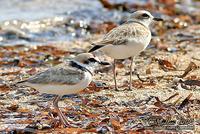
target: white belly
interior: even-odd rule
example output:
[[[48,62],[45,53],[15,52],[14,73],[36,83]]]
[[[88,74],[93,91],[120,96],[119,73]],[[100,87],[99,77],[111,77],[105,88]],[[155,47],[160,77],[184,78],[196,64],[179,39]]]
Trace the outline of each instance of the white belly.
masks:
[[[115,59],[125,59],[127,58],[136,56],[142,51],[146,48],[150,41],[151,37],[148,37],[147,39],[136,42],[134,40],[129,42],[128,44],[124,45],[107,45],[104,47],[100,49],[108,56]]]
[[[64,84],[60,85],[56,84],[58,85],[48,84],[38,84],[26,83],[25,85],[29,86],[37,90],[41,93],[54,94],[58,95],[62,95],[75,94],[84,89],[89,85],[92,80],[92,77],[90,73],[88,72],[85,73],[85,78],[82,79],[79,83],[72,85],[66,85]]]

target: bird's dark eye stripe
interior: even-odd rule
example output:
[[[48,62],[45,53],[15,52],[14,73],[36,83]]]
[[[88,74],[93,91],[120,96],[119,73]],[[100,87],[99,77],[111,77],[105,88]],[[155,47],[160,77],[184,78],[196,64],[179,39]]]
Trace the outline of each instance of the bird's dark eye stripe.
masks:
[[[145,13],[141,15],[143,16],[141,17],[145,17],[148,18],[149,16],[149,15]]]
[[[89,58],[88,61],[91,62],[96,62],[98,61],[94,58]]]

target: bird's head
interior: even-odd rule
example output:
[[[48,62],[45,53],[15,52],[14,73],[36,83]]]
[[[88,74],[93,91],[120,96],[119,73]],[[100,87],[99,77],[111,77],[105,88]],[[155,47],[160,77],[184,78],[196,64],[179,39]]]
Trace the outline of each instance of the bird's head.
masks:
[[[82,54],[78,54],[74,59],[76,61],[85,65],[87,65],[91,66],[100,64],[101,65],[110,65],[110,63],[104,61],[100,61],[99,59],[92,54],[90,53],[80,53]]]
[[[157,18],[152,15],[149,11],[143,10],[140,10],[133,12],[130,16],[128,20],[128,23],[130,21],[134,21],[139,22],[148,27],[153,21],[164,21],[160,18]]]

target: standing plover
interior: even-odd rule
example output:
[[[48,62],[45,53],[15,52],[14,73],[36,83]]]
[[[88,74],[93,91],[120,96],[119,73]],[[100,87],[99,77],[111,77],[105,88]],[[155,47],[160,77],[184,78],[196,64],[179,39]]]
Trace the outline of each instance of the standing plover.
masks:
[[[65,116],[59,108],[58,106],[58,102],[63,95],[74,94],[87,87],[92,80],[92,76],[94,71],[94,68],[101,64],[105,65],[109,63],[103,62],[98,59],[91,54],[92,53],[83,53],[78,55],[72,60],[61,64],[46,70],[46,71],[39,73],[32,77],[26,80],[18,82],[17,85],[29,86],[37,90],[41,93],[53,94],[57,95],[53,101],[53,105],[55,108],[61,121],[65,127],[66,126],[69,125],[67,118]]]
[[[130,73],[130,80],[129,89],[133,88],[132,87],[132,73],[133,57],[137,55],[146,48],[149,43],[151,39],[151,33],[149,27],[150,24],[154,21],[162,21],[162,19],[153,17],[150,12],[143,10],[138,10],[131,14],[128,20],[123,24],[113,29],[108,33],[105,35],[103,39],[99,42],[93,43],[94,47],[88,51],[92,52],[96,50],[100,50],[104,52],[105,54],[114,59],[113,71],[114,75],[115,89],[118,90],[117,86],[116,75],[116,68],[115,64],[117,59],[122,59],[131,58]]]

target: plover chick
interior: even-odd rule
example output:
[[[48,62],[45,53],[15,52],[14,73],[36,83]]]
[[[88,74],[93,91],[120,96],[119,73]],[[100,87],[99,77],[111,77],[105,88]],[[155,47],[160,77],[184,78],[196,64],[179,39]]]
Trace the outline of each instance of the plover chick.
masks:
[[[65,126],[69,125],[69,123],[67,119],[58,106],[58,102],[63,95],[66,95],[78,93],[80,90],[84,89],[89,85],[92,80],[92,76],[96,67],[98,67],[100,63],[101,64],[105,65],[109,63],[100,61],[99,59],[95,57],[90,53],[84,53],[77,55],[74,59],[58,65],[47,70],[37,74],[26,80],[18,82],[17,85],[29,86],[37,90],[41,93],[53,94],[57,95],[53,101],[53,106],[54,106],[63,125]]]
[[[93,43],[94,47],[93,48],[89,50],[89,52],[93,52],[94,51],[99,50],[103,51],[106,55],[112,58],[114,58],[113,68],[115,87],[115,89],[118,90],[117,86],[116,75],[116,60],[119,59],[124,59],[129,58],[131,59],[130,72],[130,76],[129,89],[133,88],[132,87],[132,74],[133,58],[146,48],[149,43],[151,39],[151,33],[149,27],[150,24],[154,21],[162,21],[162,19],[153,17],[150,12],[143,10],[138,10],[131,14],[128,20],[123,24],[113,29],[105,35],[103,39],[99,42]]]

